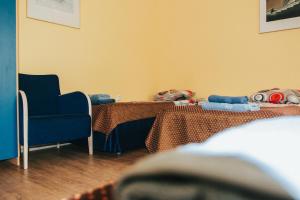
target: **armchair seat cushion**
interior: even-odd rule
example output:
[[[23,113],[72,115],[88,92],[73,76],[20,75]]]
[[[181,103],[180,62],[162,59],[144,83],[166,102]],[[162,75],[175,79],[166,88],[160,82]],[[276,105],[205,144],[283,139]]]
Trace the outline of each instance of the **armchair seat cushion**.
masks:
[[[55,115],[37,116],[33,116],[29,117],[28,122],[28,134],[29,132],[28,142],[29,146],[42,145],[52,144],[54,143],[71,141],[76,139],[89,137],[91,133],[90,129],[91,127],[91,119],[89,115],[85,114],[77,114],[73,115]],[[21,144],[23,144],[23,138],[21,138]]]

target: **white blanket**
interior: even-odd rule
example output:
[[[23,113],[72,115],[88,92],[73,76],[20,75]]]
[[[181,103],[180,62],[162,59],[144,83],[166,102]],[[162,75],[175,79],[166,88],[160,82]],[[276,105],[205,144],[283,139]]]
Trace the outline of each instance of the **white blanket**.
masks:
[[[213,137],[203,144],[192,144],[184,146],[178,148],[178,151],[185,153],[189,153],[202,155],[219,156],[232,156],[252,163],[271,176],[276,180],[296,199],[300,199],[300,117],[282,117],[273,119],[260,120],[235,128],[228,129]]]

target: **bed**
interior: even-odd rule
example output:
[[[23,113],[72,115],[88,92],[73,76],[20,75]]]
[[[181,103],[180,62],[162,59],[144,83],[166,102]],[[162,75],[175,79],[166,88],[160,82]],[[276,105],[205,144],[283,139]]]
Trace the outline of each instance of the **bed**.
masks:
[[[241,113],[218,111],[208,111],[202,110],[200,106],[178,106],[163,111],[158,114],[146,141],[146,145],[149,152],[154,153],[169,150],[175,148],[180,145],[191,143],[200,143],[205,141],[212,136],[227,128],[238,126],[258,119],[272,118],[291,115],[300,115],[300,106],[295,106],[263,107],[260,111],[254,112],[245,112]]]

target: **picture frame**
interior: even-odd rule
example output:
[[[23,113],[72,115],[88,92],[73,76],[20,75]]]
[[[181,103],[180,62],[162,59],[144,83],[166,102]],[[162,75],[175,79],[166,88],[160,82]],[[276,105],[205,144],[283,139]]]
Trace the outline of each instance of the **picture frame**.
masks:
[[[27,0],[27,17],[48,22],[67,26],[75,28],[80,28],[80,0]]]
[[[260,0],[260,31],[261,33],[277,31],[289,29],[293,29],[298,28],[300,27],[300,0]]]

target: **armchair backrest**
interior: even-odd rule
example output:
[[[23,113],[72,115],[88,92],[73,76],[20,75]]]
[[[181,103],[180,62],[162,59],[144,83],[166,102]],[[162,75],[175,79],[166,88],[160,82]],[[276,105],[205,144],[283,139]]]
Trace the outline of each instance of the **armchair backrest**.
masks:
[[[37,75],[19,74],[19,89],[25,92],[27,97],[28,103],[28,108],[29,116],[58,114],[58,96],[60,95],[59,80],[58,76],[54,75]]]

